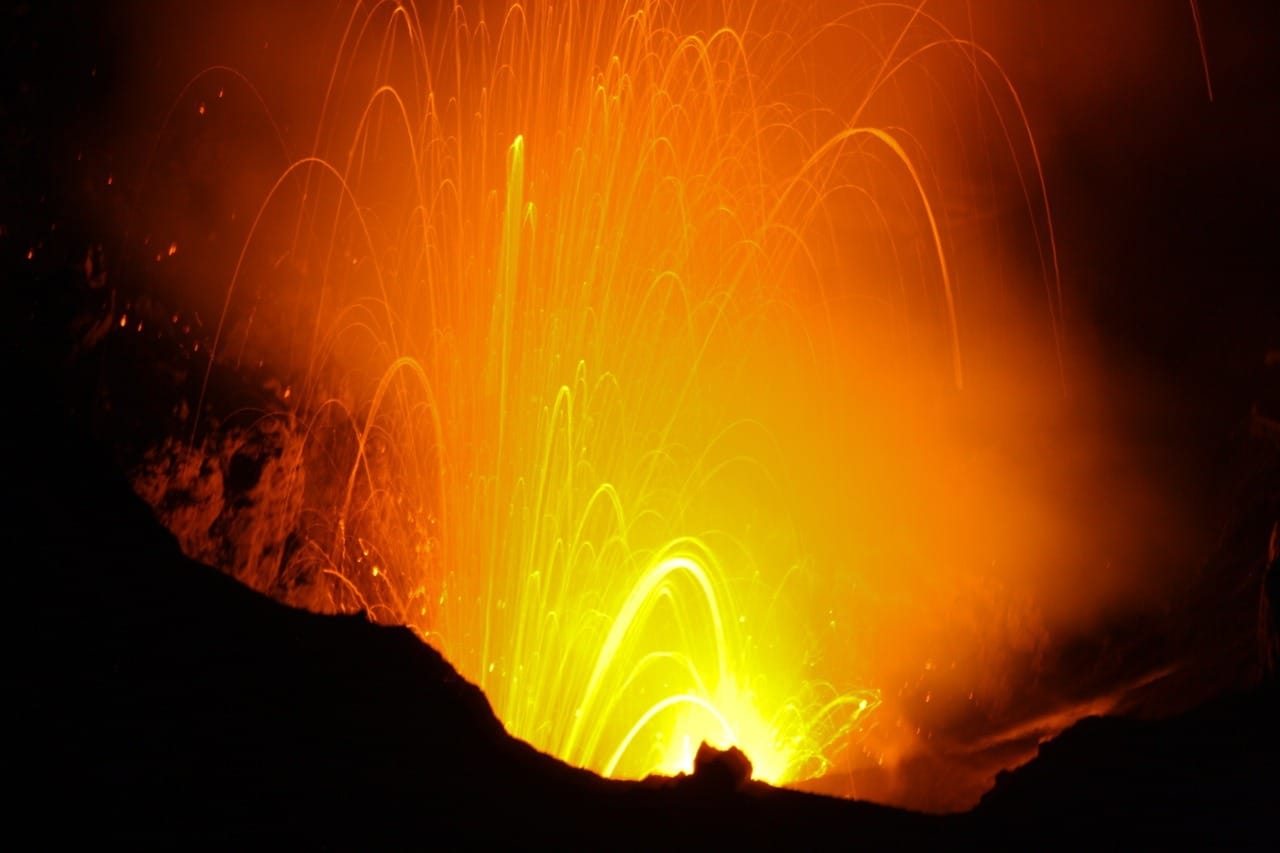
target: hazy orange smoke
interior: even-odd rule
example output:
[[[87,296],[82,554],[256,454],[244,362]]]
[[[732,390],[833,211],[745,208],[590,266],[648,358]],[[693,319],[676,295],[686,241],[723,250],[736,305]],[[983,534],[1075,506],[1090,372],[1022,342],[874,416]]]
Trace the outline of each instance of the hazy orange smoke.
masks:
[[[209,66],[177,98],[156,162],[180,162],[194,150],[239,163],[237,184],[205,187],[214,204],[157,180],[145,215],[155,243],[187,253],[217,231],[227,273],[187,298],[205,305],[209,362],[268,374],[278,402],[248,429],[216,436],[193,414],[204,453],[252,442],[275,449],[252,506],[235,514],[236,575],[291,602],[411,625],[484,689],[512,733],[577,764],[628,777],[683,768],[702,739],[740,742],[765,777],[786,783],[895,763],[962,722],[999,710],[1052,631],[1125,591],[1081,532],[1102,512],[1139,508],[1144,498],[1105,478],[1104,424],[1068,391],[1083,369],[1071,359],[1047,192],[1031,125],[996,57],[933,7],[868,3],[843,11],[813,3],[528,3],[343,4],[327,29],[325,65],[275,53],[279,77]],[[156,500],[196,475],[174,461],[141,486]],[[205,517],[170,520],[191,548],[215,535]],[[217,403],[218,383],[205,378],[195,413]],[[234,220],[202,222],[196,210],[234,210]]]

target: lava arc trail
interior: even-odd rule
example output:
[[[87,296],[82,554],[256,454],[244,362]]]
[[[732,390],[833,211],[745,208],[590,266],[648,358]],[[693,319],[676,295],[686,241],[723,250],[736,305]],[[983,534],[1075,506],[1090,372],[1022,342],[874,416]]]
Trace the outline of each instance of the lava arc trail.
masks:
[[[277,124],[245,158],[276,165],[267,192],[234,199],[240,240],[233,271],[201,296],[216,306],[185,439],[152,456],[234,452],[249,443],[274,448],[246,507],[227,509],[238,578],[295,604],[410,625],[483,688],[510,732],[572,763],[627,778],[686,769],[701,740],[742,746],[763,779],[791,783],[899,755],[915,737],[887,705],[941,671],[935,702],[961,704],[1000,662],[974,637],[1005,629],[982,623],[1024,605],[1018,568],[1051,548],[1034,474],[975,450],[974,436],[1004,436],[1033,404],[1003,405],[1030,389],[1033,401],[1061,399],[1061,308],[1051,216],[1033,137],[1016,92],[992,56],[916,5],[867,4],[830,16],[805,4],[527,3],[354,3],[336,17],[331,62],[313,75],[318,112],[303,138]],[[270,82],[218,65],[195,75],[175,102],[171,122],[198,121],[201,139],[236,140],[232,104],[272,129]],[[975,163],[1019,200],[1004,233],[1030,260],[1027,281],[1006,281],[983,266],[1005,250],[986,229]],[[271,376],[277,404],[221,419],[217,371],[257,366]],[[176,247],[191,244],[158,176],[137,229]],[[141,473],[138,487],[158,504],[189,475],[172,462]],[[213,535],[167,519],[187,545]],[[162,131],[155,163],[182,147]]]

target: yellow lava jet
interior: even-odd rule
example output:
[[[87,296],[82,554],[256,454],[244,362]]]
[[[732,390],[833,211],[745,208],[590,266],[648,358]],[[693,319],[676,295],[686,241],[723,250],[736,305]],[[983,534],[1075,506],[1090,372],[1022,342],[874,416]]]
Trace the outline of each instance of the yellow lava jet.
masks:
[[[297,517],[260,517],[256,537],[298,532],[300,545],[236,568],[252,584],[306,606],[367,610],[380,621],[411,625],[484,690],[511,733],[572,763],[622,778],[687,770],[700,742],[741,746],[762,779],[783,784],[822,775],[844,760],[882,698],[868,679],[861,616],[892,598],[899,565],[926,563],[904,523],[926,509],[939,462],[911,449],[934,436],[936,399],[966,381],[963,316],[936,170],[917,138],[892,121],[904,114],[897,85],[931,55],[950,51],[992,100],[1009,93],[983,56],[917,7],[870,3],[826,18],[809,5],[546,2],[428,4],[357,2],[341,30],[311,148],[289,161],[257,209],[225,297],[209,363],[261,357],[288,385],[290,421],[303,446],[286,487],[302,497]],[[246,85],[222,69],[208,70],[224,86]],[[1029,200],[1039,185],[1019,171]],[[1002,133],[1017,139],[1018,112]]]

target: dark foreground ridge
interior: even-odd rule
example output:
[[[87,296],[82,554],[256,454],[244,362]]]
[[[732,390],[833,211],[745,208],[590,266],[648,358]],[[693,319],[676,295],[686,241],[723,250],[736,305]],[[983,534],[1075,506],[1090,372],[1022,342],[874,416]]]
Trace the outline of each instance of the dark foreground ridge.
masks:
[[[190,561],[99,451],[73,429],[30,417],[5,447],[3,550],[13,582],[8,612],[18,614],[12,687],[18,722],[10,730],[9,782],[21,792],[12,833],[50,847],[74,837],[178,848],[270,843],[329,849],[479,845],[581,847],[968,847],[1140,846],[1267,847],[1277,841],[1270,823],[1280,802],[1277,696],[1274,686],[1234,695],[1165,722],[1088,719],[1044,747],[1038,760],[999,779],[996,789],[970,814],[939,817],[744,783],[741,753],[703,753],[691,778],[615,783],[565,765],[508,736],[481,692],[408,630],[375,626],[359,616],[321,616],[279,605],[207,566]]]
[[[183,848],[278,842],[292,848],[355,849],[479,845],[611,848],[656,845],[777,846],[814,843],[813,831],[852,832],[877,844],[935,841],[943,821],[875,805],[854,803],[782,790],[735,777],[733,753],[700,756],[707,772],[679,779],[620,784],[568,766],[507,735],[482,693],[407,629],[376,626],[360,616],[321,616],[278,604],[209,567],[189,560],[105,458],[82,439],[47,422],[9,442],[2,546],[22,592],[11,600],[20,616],[18,642],[9,647],[19,666],[10,693],[19,713],[9,741],[19,760],[7,768],[22,797],[16,815],[33,825],[16,834],[52,847],[72,838]]]

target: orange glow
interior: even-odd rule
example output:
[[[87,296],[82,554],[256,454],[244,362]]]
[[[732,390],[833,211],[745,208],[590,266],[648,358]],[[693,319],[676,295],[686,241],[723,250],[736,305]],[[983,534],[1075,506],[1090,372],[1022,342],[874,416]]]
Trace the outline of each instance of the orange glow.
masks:
[[[221,65],[196,76],[178,98],[228,96],[201,119],[212,134],[234,102],[261,105],[273,178],[265,195],[234,199],[246,229],[229,279],[218,282],[213,337],[190,437],[201,440],[214,365],[260,365],[276,379],[280,410],[263,412],[253,429],[283,448],[263,477],[231,569],[242,579],[291,603],[410,625],[483,689],[511,733],[570,762],[621,777],[688,770],[700,741],[742,746],[761,778],[784,784],[896,761],[932,737],[927,720],[966,713],[1036,649],[1046,621],[1071,618],[1086,596],[1061,566],[1075,557],[1073,533],[1093,509],[1075,464],[1091,435],[1071,429],[1060,282],[1049,201],[1029,120],[996,58],[920,4],[858,4],[844,12],[806,3],[526,3],[362,3],[344,7],[330,64],[307,76],[323,94],[303,144],[286,137],[256,81]],[[983,174],[1017,204],[999,209],[972,175]],[[152,490],[181,486],[186,469],[175,463]]]

